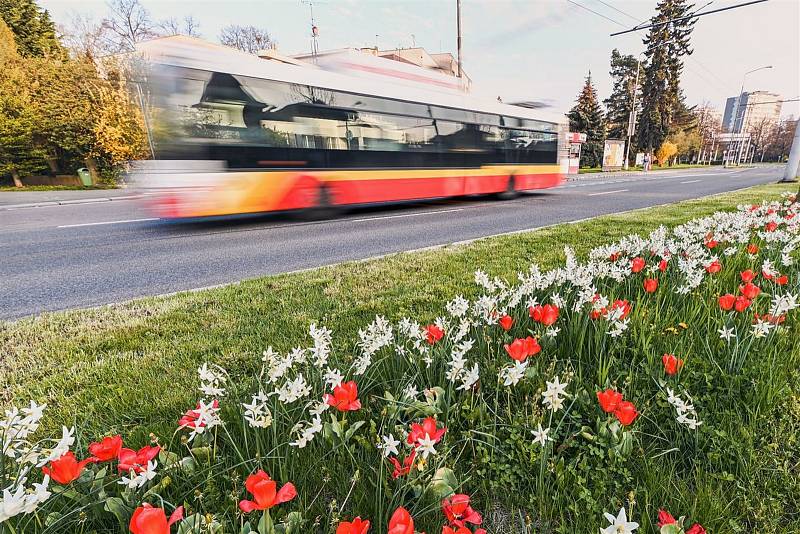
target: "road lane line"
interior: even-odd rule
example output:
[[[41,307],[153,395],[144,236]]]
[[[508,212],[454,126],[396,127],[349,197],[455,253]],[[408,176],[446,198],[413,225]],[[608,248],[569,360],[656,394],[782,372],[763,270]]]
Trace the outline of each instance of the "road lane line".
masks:
[[[114,221],[110,221],[87,223],[76,224],[66,225],[62,225],[56,227],[58,228],[70,228],[90,226],[105,225],[119,224],[161,220],[158,218],[143,218],[139,219],[133,219]]]
[[[457,208],[455,209],[433,210],[421,212],[406,214],[362,218],[348,219],[343,219],[342,222],[361,222],[377,220],[381,220],[412,217],[433,214],[453,212],[464,211],[467,208]]]
[[[681,184],[688,184],[700,182],[703,180],[690,180],[688,181],[683,181],[679,183]]]
[[[587,194],[587,196],[597,196],[610,194],[617,193],[626,192],[630,190],[624,189],[622,190],[618,190],[601,192],[595,193]]]

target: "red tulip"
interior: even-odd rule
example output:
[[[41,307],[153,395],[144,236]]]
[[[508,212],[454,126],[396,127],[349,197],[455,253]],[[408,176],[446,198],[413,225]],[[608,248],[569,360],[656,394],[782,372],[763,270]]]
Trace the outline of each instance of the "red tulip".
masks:
[[[748,244],[747,249],[748,253],[754,255],[758,253],[759,249],[759,248],[756,244],[752,243]]]
[[[415,460],[416,452],[416,448],[404,459],[402,467],[397,458],[393,457],[389,459],[394,467],[392,474],[392,478],[396,479],[402,476],[409,474]]]
[[[734,305],[736,298],[733,294],[726,294],[718,298],[719,307],[723,310],[728,311],[732,309]]]
[[[741,272],[740,275],[742,282],[747,283],[752,282],[752,280],[756,277],[756,273],[751,270],[752,269],[748,269],[746,270]]]
[[[272,480],[268,474],[261,469],[255,473],[248,476],[245,484],[246,488],[254,497],[255,501],[245,500],[240,501],[239,507],[243,512],[248,513],[254,510],[267,510],[279,504],[290,501],[298,495],[294,486],[291,482],[287,483],[277,491],[277,483]]]
[[[665,372],[669,375],[675,375],[681,369],[684,364],[684,360],[677,358],[671,354],[665,354],[662,356],[662,360]]]
[[[709,249],[713,249],[714,248],[718,245],[718,241],[717,241],[713,239],[707,239],[705,243],[705,244]]]
[[[750,282],[749,282],[739,288],[741,293],[747,298],[751,300],[757,297],[760,293],[760,288]]]
[[[169,534],[171,525],[178,521],[182,520],[184,511],[182,506],[175,509],[168,519],[163,509],[154,507],[148,503],[144,503],[142,506],[137,508],[132,515],[129,527],[132,534]]]
[[[543,307],[544,306],[540,305],[529,307],[529,314],[532,319],[537,322],[541,322],[543,311]]]
[[[658,280],[653,278],[646,278],[643,283],[644,288],[647,293],[652,293],[656,291],[658,286]]]
[[[754,316],[754,322],[757,322],[759,320],[770,323],[770,324],[779,325],[785,322],[786,315],[782,314],[777,316],[767,313],[760,316],[756,313]]]
[[[414,534],[414,523],[413,519],[407,510],[403,507],[399,507],[395,511],[390,519],[387,534]]]
[[[556,306],[551,304],[547,304],[542,307],[542,311],[540,321],[544,326],[550,326],[555,323],[558,318],[559,312],[559,308]]]
[[[661,272],[665,272],[667,270],[668,266],[668,260],[664,259],[662,259],[659,263],[658,267]]]
[[[333,395],[327,394],[323,395],[323,401],[329,405],[343,412],[348,411],[357,411],[362,407],[358,396],[357,385],[355,381],[350,381],[336,386],[333,391]]]
[[[361,517],[357,517],[351,522],[342,522],[337,526],[336,534],[367,534],[370,526],[370,521],[361,520]]]
[[[509,331],[513,325],[513,319],[511,316],[507,315],[503,315],[498,322],[501,327],[502,327],[504,331]]]
[[[444,332],[441,328],[434,324],[427,325],[425,328],[427,342],[432,345],[442,339],[444,335]]]
[[[426,435],[436,443],[439,442],[446,432],[446,427],[438,428],[436,418],[428,417],[423,420],[422,424],[416,423],[412,423],[411,430],[408,435],[407,442],[411,445],[415,445],[420,439],[425,438]]]
[[[442,501],[442,511],[450,523],[459,527],[464,527],[468,522],[479,526],[482,522],[482,516],[470,506],[470,497],[465,494],[457,494]]]
[[[706,271],[711,274],[713,274],[717,273],[721,270],[722,266],[718,260],[715,260],[712,262],[707,266],[706,267]]]
[[[119,461],[118,468],[119,472],[129,472],[132,470],[136,473],[142,472],[146,467],[148,462],[154,459],[160,453],[160,446],[146,446],[136,451],[125,448],[121,449],[118,457]]]
[[[633,403],[629,401],[621,401],[614,412],[615,415],[622,425],[627,426],[633,423],[638,415],[638,413]]]
[[[706,530],[699,524],[695,522],[687,531],[686,529],[686,534],[706,534]]]
[[[99,442],[94,442],[89,445],[88,450],[95,462],[102,462],[117,459],[122,448],[123,441],[120,435],[110,437],[105,437]]]
[[[743,296],[739,296],[735,298],[734,309],[740,313],[742,312],[750,306],[752,301]]]
[[[609,388],[604,391],[598,391],[596,394],[601,407],[607,414],[615,411],[620,403],[623,399],[623,395],[615,390]]]
[[[775,283],[781,286],[786,285],[788,282],[788,276],[786,275],[781,275],[775,279]]]
[[[772,280],[774,277],[775,276],[762,270],[762,276],[767,280]]]
[[[646,265],[646,263],[644,259],[640,257],[634,257],[631,263],[631,273],[637,273],[643,270]]]
[[[657,526],[660,528],[666,525],[677,523],[675,519],[670,513],[663,509],[660,509],[658,515],[658,521]]]
[[[516,339],[510,344],[505,344],[504,348],[511,358],[517,361],[523,362],[530,356],[537,354],[542,350],[536,339],[530,336],[526,338],[524,339]]]
[[[769,232],[772,232],[776,230],[778,226],[778,224],[773,221],[769,221],[765,226],[765,230]]]
[[[87,464],[94,462],[94,458],[90,457],[79,462],[72,451],[68,451],[59,458],[50,462],[48,466],[42,467],[42,471],[45,475],[49,475],[52,480],[62,485],[66,485],[78,479]]]

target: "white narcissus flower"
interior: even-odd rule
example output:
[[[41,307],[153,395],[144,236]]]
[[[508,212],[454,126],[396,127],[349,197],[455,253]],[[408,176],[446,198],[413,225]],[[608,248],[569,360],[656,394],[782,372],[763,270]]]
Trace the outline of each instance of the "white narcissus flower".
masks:
[[[504,386],[514,386],[524,377],[529,363],[517,361],[511,366],[501,369],[500,378],[504,380],[503,383]]]
[[[723,327],[718,330],[721,339],[728,341],[737,337],[733,327],[729,328]]]
[[[480,379],[479,372],[479,367],[476,362],[471,369],[465,371],[462,377],[462,384],[456,390],[468,390]]]
[[[537,430],[533,430],[531,431],[534,436],[533,443],[539,443],[542,447],[546,446],[547,441],[552,441],[552,438],[549,436],[550,428],[543,429],[540,422],[537,426]]]
[[[426,433],[424,437],[418,440],[417,452],[422,455],[423,459],[427,459],[429,455],[435,455],[436,451],[434,447],[436,441],[430,437],[430,435]]]
[[[397,446],[400,444],[400,441],[395,438],[392,433],[381,437],[382,442],[379,446],[383,453],[383,457],[388,457],[391,455],[398,455],[399,453]]]
[[[628,521],[626,512],[623,506],[620,510],[617,516],[615,518],[611,513],[604,512],[604,516],[611,524],[607,527],[600,529],[601,534],[630,534],[639,527],[638,523]]]
[[[558,376],[555,376],[552,382],[548,381],[546,383],[546,389],[542,394],[543,402],[551,411],[556,412],[563,407],[563,400],[562,396],[566,397],[565,389],[569,384],[569,382],[561,383]]]

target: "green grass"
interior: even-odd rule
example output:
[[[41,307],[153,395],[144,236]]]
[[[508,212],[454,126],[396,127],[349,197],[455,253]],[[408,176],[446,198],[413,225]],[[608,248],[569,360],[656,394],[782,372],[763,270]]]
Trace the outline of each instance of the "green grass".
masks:
[[[538,378],[553,376],[555,360],[537,359],[536,383],[517,389],[513,415],[509,394],[487,382],[479,387],[486,404],[473,406],[469,396],[455,398],[441,418],[450,428],[448,439],[453,448],[469,445],[467,466],[450,459],[457,471],[470,473],[465,490],[475,493],[497,532],[519,532],[513,506],[523,506],[538,520],[562,533],[595,531],[602,511],[625,504],[629,490],[637,493],[636,520],[643,522],[642,532],[654,532],[652,513],[664,504],[677,513],[699,517],[716,532],[792,532],[800,516],[797,505],[800,413],[800,375],[785,371],[799,355],[796,321],[764,353],[769,357],[784,356],[787,365],[751,365],[742,373],[719,373],[704,352],[704,332],[717,325],[716,308],[695,304],[713,300],[720,287],[734,287],[747,258],[731,259],[726,279],[710,282],[690,300],[660,292],[664,306],[635,304],[636,332],[617,343],[606,343],[607,336],[593,337],[591,323],[576,321],[544,353],[562,352],[574,372],[576,415],[590,426],[597,410],[593,396],[606,354],[616,361],[613,375],[643,410],[635,451],[626,459],[614,458],[607,436],[592,427],[563,439],[557,455],[568,459],[567,465],[539,462],[526,428],[543,416],[538,406]],[[57,313],[0,325],[0,373],[6,401],[24,402],[31,398],[51,404],[44,423],[49,429],[74,422],[79,429],[79,450],[97,436],[120,432],[131,446],[144,445],[151,431],[169,443],[179,416],[198,398],[196,368],[204,362],[219,363],[232,374],[225,432],[248,436],[237,426],[236,401],[254,391],[262,350],[270,344],[283,353],[307,339],[308,324],[322,324],[334,330],[334,353],[345,362],[355,347],[343,344],[380,313],[393,320],[405,316],[429,322],[454,295],[477,296],[472,273],[478,268],[510,280],[534,262],[546,269],[563,264],[563,246],[570,245],[579,255],[631,233],[645,234],[662,224],[671,226],[741,204],[777,197],[785,186],[768,185],[702,199],[432,250],[247,281],[233,286],[94,309]],[[381,465],[374,475],[375,448],[360,434],[349,452],[319,443],[297,455],[283,447],[265,460],[276,479],[297,481],[305,507],[319,488],[322,503],[347,496],[354,465],[362,468],[361,477],[376,477],[375,493],[355,491],[347,511],[367,511],[415,500],[385,482]],[[689,387],[703,411],[706,432],[693,435],[668,430],[674,424],[664,401],[651,397],[658,355],[672,349],[691,358]],[[175,481],[166,498],[189,499],[186,489],[196,483],[204,501],[190,504],[195,511],[231,514],[228,493],[254,465],[253,444],[243,444],[248,453],[241,463],[226,445],[224,459],[204,476]],[[370,436],[382,431],[383,388],[396,378],[427,372],[392,356],[378,365],[381,374],[359,383],[365,410],[351,417],[367,417]],[[481,376],[493,376],[501,351],[487,338]],[[745,400],[767,391],[781,394],[765,413]],[[686,334],[671,334],[663,327],[687,320]],[[268,433],[282,441],[289,429],[279,427],[276,406],[276,422]],[[426,516],[421,526],[433,533],[435,512]],[[374,515],[376,533],[383,532],[386,518]],[[505,483],[511,495],[493,501]],[[777,373],[765,381],[760,369]],[[638,283],[626,289],[640,294]],[[319,501],[312,513],[322,513]]]
[[[469,298],[476,292],[472,280],[475,269],[511,279],[534,261],[545,269],[563,262],[563,247],[570,244],[579,254],[633,232],[643,234],[662,224],[671,226],[755,199],[775,197],[787,187],[780,185],[768,185],[716,196],[524,233],[481,240],[465,246],[449,246],[438,250],[398,254],[376,260],[348,263],[301,273],[265,277],[222,288],[159,298],[148,298],[108,307],[52,313],[11,323],[0,323],[0,345],[5,349],[0,361],[0,377],[6,401],[47,400],[60,419],[79,421],[90,434],[115,430],[142,437],[151,430],[165,432],[174,426],[175,415],[194,401],[195,369],[204,361],[216,361],[236,375],[252,372],[260,362],[257,357],[268,344],[284,352],[306,335],[309,322],[323,323],[339,337],[351,338],[378,313],[395,320],[405,315],[429,321],[453,295],[461,293]]]
[[[93,190],[116,189],[116,186],[110,185],[97,184],[92,186],[64,185],[34,185],[21,187],[9,186],[0,186],[0,192],[20,192],[43,191],[57,191],[80,190]]]
[[[708,165],[688,164],[676,164],[671,166],[668,165],[664,166],[655,165],[651,167],[651,171],[670,170],[674,170],[709,167]],[[601,167],[588,167],[579,169],[579,174],[584,174],[599,173],[603,172]],[[629,169],[631,171],[642,171],[642,166],[634,166]]]

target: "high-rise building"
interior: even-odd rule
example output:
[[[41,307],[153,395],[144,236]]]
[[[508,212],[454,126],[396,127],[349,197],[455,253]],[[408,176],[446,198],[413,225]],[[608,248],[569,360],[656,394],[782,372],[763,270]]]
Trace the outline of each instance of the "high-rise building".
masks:
[[[745,133],[767,122],[776,124],[779,122],[782,104],[780,95],[766,91],[743,92],[739,97],[731,97],[727,99],[723,119],[723,130],[732,133]]]

